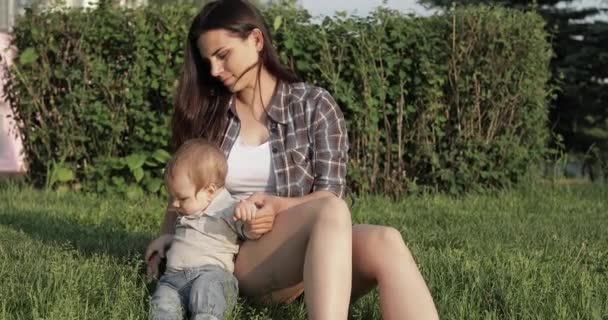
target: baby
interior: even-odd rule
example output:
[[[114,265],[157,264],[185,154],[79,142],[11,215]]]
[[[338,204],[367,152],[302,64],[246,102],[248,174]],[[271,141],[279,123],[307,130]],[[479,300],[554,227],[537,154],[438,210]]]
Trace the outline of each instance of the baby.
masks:
[[[167,255],[166,272],[160,279],[157,287],[150,301],[150,319],[182,319],[185,313],[189,313],[193,319],[223,319],[226,311],[235,304],[238,293],[238,283],[233,274],[234,266],[234,258],[238,251],[239,240],[246,238],[254,240],[260,237],[244,232],[243,222],[255,218],[257,208],[254,203],[233,198],[224,187],[227,170],[227,163],[222,151],[204,139],[192,139],[183,144],[168,163],[165,172],[165,182],[171,199],[170,210],[176,210],[179,216],[176,222],[174,235],[167,235],[156,240],[166,243],[171,242]]]

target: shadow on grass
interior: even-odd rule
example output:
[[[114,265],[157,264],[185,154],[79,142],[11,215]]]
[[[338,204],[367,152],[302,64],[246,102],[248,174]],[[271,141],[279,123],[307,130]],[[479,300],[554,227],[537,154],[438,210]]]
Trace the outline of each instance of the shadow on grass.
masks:
[[[151,235],[128,232],[111,220],[96,224],[86,224],[75,219],[51,216],[50,211],[42,210],[14,209],[13,213],[0,213],[0,224],[25,233],[35,239],[51,245],[67,245],[86,255],[104,254],[123,259],[140,259],[147,245],[151,239]]]
[[[107,255],[128,261],[142,261],[143,252],[151,239],[152,235],[127,231],[117,221],[109,219],[99,223],[83,222],[78,219],[64,216],[56,216],[53,209],[23,209],[11,208],[12,212],[0,213],[0,225],[26,234],[33,239],[58,248],[65,245],[76,250],[86,256]],[[256,299],[243,299],[240,309],[237,313],[237,318],[267,318],[290,319],[306,319],[306,314],[303,296],[293,303],[289,304],[270,304],[262,303]],[[295,234],[290,237],[266,259],[250,272],[253,277],[271,274],[275,275],[284,273],[283,266],[276,261],[288,261],[293,258],[293,246],[290,246],[299,235]],[[371,315],[377,307],[374,302],[359,307],[352,319],[367,319],[367,315]],[[147,305],[148,295],[155,289],[155,283],[147,283],[146,288],[147,294],[141,297]],[[143,276],[144,272],[143,265],[139,272]]]

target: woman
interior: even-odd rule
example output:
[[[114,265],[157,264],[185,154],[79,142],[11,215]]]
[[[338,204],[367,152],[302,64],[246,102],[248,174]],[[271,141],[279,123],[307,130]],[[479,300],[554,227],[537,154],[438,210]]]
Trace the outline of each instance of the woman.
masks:
[[[228,157],[229,169],[226,186],[234,196],[253,199],[261,208],[256,219],[246,224],[246,232],[265,235],[259,240],[244,242],[237,257],[235,271],[242,294],[247,296],[266,297],[279,302],[291,301],[304,292],[308,314],[311,319],[347,319],[349,303],[378,286],[383,319],[434,319],[438,317],[429,291],[399,232],[391,227],[368,225],[352,225],[348,207],[342,199],[344,195],[348,145],[344,117],[331,95],[323,89],[300,83],[295,75],[281,64],[273,47],[268,29],[258,10],[245,0],[222,0],[208,3],[191,23],[185,50],[185,67],[179,83],[172,122],[172,144],[174,149],[189,138],[204,137],[219,145]],[[168,207],[160,234],[170,233],[177,214]],[[163,255],[163,246],[153,242],[147,250],[146,259],[157,252]]]

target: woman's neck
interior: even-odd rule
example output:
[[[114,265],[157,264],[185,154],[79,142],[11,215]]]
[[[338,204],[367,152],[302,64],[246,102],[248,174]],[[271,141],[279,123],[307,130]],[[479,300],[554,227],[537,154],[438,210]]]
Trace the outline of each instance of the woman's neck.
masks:
[[[274,93],[278,81],[277,78],[269,73],[266,68],[262,67],[259,78],[259,80],[255,74],[255,80],[253,84],[236,93],[236,97],[240,104],[252,110],[254,114],[261,112],[264,112],[265,107],[270,101]]]

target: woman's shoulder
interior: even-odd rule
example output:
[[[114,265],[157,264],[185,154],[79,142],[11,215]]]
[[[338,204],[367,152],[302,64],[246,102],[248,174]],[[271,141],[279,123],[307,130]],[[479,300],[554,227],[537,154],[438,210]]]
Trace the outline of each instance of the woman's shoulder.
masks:
[[[321,87],[317,86],[304,82],[298,82],[286,84],[289,93],[295,101],[293,102],[313,101],[317,101],[325,99],[329,99],[333,100],[330,93],[325,89]]]
[[[292,115],[297,114],[301,114],[312,121],[315,119],[322,118],[328,120],[338,120],[344,117],[343,116],[339,106],[330,93],[324,88],[303,82],[287,84],[290,98],[289,97],[290,104],[289,111]]]

